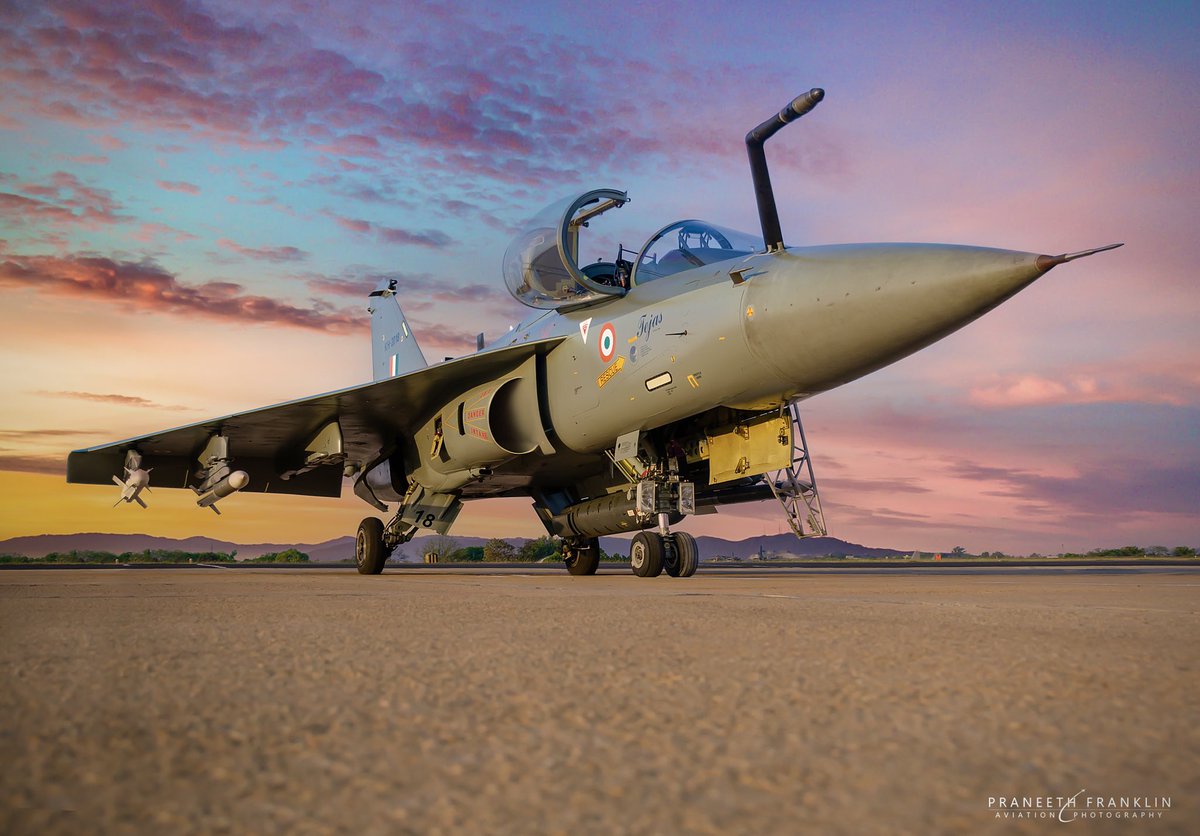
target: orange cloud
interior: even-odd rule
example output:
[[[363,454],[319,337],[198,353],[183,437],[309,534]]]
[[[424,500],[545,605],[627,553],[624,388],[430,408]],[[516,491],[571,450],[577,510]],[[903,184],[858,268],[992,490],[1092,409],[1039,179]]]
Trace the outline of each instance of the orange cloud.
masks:
[[[167,405],[159,404],[141,397],[116,394],[104,394],[70,391],[39,391],[34,394],[51,397],[77,399],[94,402],[133,406],[141,408],[149,408],[171,410],[188,410],[191,408],[180,405]],[[43,431],[43,435],[51,431]]]
[[[12,454],[0,452],[0,471],[46,474],[61,476],[65,475],[65,458],[61,457]]]

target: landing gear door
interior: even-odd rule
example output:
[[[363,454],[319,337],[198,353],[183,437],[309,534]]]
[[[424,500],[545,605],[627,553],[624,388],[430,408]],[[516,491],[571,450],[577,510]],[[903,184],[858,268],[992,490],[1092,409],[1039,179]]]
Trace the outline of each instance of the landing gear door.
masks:
[[[747,419],[735,425],[721,428],[708,435],[706,443],[710,464],[710,485],[717,484],[787,468],[792,462],[793,438],[790,416],[772,413]]]
[[[432,532],[441,535],[446,534],[452,526],[461,510],[463,503],[456,495],[443,493],[432,493],[422,491],[419,497],[405,506],[401,518],[419,531]]]

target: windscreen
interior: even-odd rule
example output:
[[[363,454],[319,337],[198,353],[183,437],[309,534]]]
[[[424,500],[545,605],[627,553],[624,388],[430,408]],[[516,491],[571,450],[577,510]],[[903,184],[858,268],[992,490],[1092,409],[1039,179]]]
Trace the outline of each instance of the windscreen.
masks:
[[[745,256],[764,249],[762,237],[722,227],[702,221],[691,219],[670,224],[651,237],[639,254],[634,273],[634,284],[640,284],[700,266]]]

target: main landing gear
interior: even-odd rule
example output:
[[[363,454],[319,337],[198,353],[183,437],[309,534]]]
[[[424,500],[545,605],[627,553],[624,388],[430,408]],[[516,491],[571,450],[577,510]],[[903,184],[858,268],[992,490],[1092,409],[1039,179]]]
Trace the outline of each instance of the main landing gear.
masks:
[[[384,545],[384,526],[382,521],[373,517],[369,517],[362,520],[358,529],[355,544],[355,559],[358,572],[365,575],[376,575],[381,573],[391,550]]]
[[[631,542],[630,562],[633,572],[640,577],[657,577],[664,571],[671,577],[690,577],[695,573],[698,565],[698,551],[696,541],[692,535],[681,532],[662,534],[655,532],[643,531],[635,535]],[[599,566],[599,538],[568,538],[563,541],[564,562],[570,574],[580,576],[595,575]]]
[[[656,532],[642,531],[635,535],[631,542],[630,562],[633,572],[640,577],[656,577],[665,570],[670,577],[690,577],[695,573],[698,565],[698,551],[696,541],[692,535],[682,532],[671,533],[664,535]]]
[[[571,538],[563,541],[563,555],[565,564],[570,574],[580,576],[595,575],[598,569],[600,557],[600,548],[598,538]]]

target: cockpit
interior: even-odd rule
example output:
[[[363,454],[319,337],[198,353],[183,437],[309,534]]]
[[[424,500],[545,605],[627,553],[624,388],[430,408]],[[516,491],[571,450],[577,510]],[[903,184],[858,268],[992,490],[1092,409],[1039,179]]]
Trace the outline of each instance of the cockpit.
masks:
[[[595,218],[628,202],[626,192],[602,188],[557,202],[541,211],[513,241],[504,254],[503,273],[507,289],[518,301],[533,308],[558,309],[580,307],[625,294],[630,288],[686,270],[744,256],[764,249],[762,238],[693,219],[673,223],[656,232],[637,254],[618,245],[615,260],[580,264],[580,236]]]
[[[638,254],[633,280],[638,285],[689,269],[745,256],[763,249],[762,238],[702,221],[693,219],[676,222],[665,227],[653,236]]]

